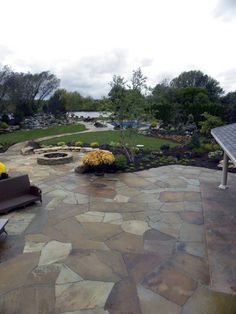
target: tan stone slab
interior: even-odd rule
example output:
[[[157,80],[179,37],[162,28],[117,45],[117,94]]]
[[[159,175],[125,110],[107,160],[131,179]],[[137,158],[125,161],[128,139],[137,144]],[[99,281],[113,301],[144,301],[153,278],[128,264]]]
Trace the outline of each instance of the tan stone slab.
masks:
[[[42,249],[41,254],[39,262],[39,266],[42,265],[46,265],[50,264],[63,260],[69,255],[72,248],[72,247],[71,243],[64,243],[57,241],[49,241]]]
[[[159,313],[168,314],[179,314],[182,308],[178,305],[155,293],[150,290],[147,289],[140,285],[137,288],[142,314],[155,314]]]
[[[193,296],[189,299],[185,305],[184,305],[181,314],[204,314],[223,313],[232,314],[236,313],[236,300],[235,296],[227,294],[217,292],[213,291],[206,287],[202,286],[196,290]]]
[[[21,254],[16,257],[6,261],[0,264],[0,294],[6,293],[7,291],[15,289],[23,285],[24,284],[29,273],[35,268],[38,263],[39,257],[39,253],[24,253],[26,254]]]
[[[56,302],[56,311],[61,313],[71,311],[86,309],[93,309],[97,307],[100,308],[104,307],[105,303],[112,288],[114,284],[110,282],[86,281],[82,281],[77,283],[75,283],[65,287],[67,288],[57,297]]]
[[[197,287],[197,283],[190,277],[179,271],[170,266],[165,266],[165,267],[151,273],[144,278],[142,285],[146,288],[151,290],[155,293],[157,293],[171,301],[179,305],[183,305],[193,293]]]

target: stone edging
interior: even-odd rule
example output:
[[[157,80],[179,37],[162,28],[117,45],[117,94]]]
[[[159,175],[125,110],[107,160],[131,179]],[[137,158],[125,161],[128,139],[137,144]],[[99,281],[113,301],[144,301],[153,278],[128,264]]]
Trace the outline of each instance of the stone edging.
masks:
[[[38,149],[34,149],[34,153],[37,154],[41,154],[49,152],[66,151],[77,152],[86,153],[88,152],[100,150],[99,148],[84,147],[68,146],[56,146],[52,147],[47,147]]]

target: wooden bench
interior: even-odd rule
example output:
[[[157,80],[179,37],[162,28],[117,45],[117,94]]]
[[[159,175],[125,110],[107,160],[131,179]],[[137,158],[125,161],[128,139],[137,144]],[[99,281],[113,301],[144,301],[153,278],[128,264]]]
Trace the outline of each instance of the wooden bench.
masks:
[[[28,175],[22,175],[20,176],[12,177],[4,180],[0,180],[0,213],[6,213],[14,209],[25,206],[34,202],[38,201],[42,202],[42,195],[41,191],[38,187],[30,185],[30,183]]]
[[[3,232],[4,233],[7,235],[7,231],[5,229],[6,224],[8,223],[8,219],[0,219],[0,236]]]

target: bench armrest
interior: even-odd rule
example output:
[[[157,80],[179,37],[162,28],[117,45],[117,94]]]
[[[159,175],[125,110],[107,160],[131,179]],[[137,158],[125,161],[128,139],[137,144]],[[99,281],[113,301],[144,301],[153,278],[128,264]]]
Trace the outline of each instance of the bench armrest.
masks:
[[[29,190],[30,194],[37,196],[40,196],[40,200],[42,196],[42,192],[41,189],[37,187],[32,185]]]

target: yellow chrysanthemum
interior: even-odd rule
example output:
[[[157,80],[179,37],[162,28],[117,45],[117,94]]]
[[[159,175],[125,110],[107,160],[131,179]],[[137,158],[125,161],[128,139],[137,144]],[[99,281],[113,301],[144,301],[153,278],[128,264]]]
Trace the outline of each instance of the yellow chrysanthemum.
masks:
[[[115,159],[114,155],[110,152],[101,150],[97,150],[97,151],[90,152],[85,155],[82,160],[85,165],[92,166],[107,165],[111,165],[115,160]]]
[[[6,168],[5,164],[4,164],[0,162],[0,174],[5,173],[6,173]]]

